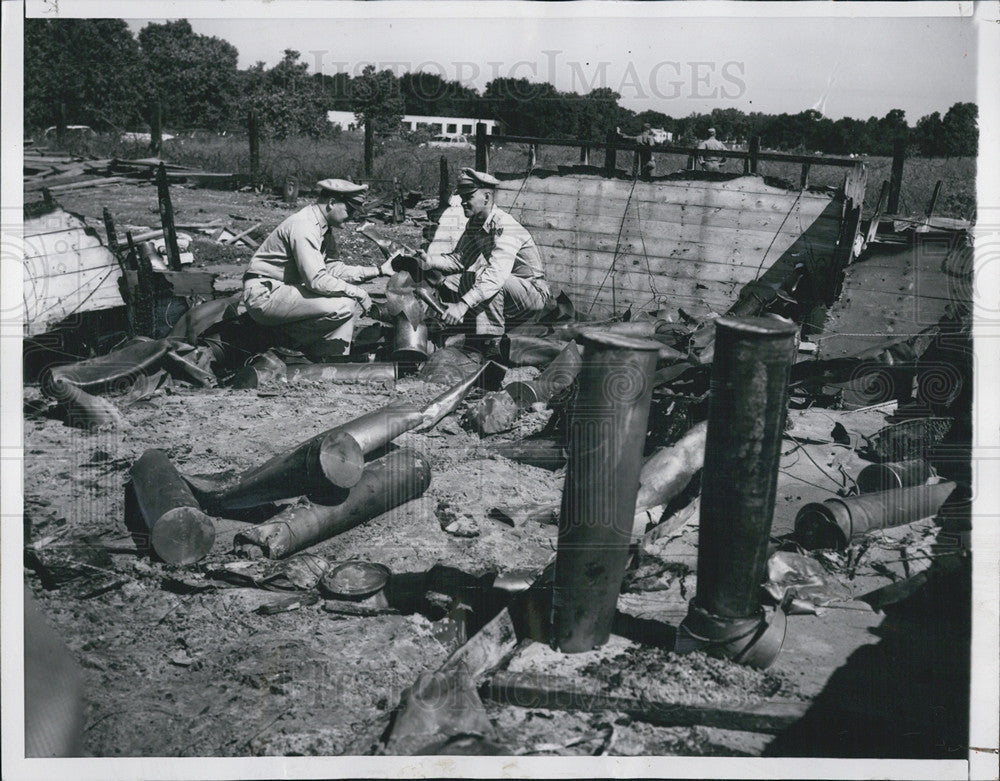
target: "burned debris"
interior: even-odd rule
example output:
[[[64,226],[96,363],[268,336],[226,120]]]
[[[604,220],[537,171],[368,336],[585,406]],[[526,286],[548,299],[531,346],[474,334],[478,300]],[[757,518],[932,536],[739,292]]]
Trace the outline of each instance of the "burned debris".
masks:
[[[752,153],[727,153],[746,160],[746,173],[642,176],[584,165],[510,175],[465,174],[466,190],[427,204],[396,193],[379,229],[344,198],[319,203],[362,221],[357,232],[330,221],[355,264],[338,280],[358,307],[342,353],[328,356],[249,312],[240,279],[277,290],[278,277],[196,269],[204,236],[186,243],[181,228],[256,253],[300,196],[289,190],[277,213],[239,225],[179,223],[180,185],[227,186],[235,181],[150,160],[98,161],[26,158],[26,191],[49,194],[25,224],[37,314],[26,326],[31,415],[40,430],[64,420],[94,442],[113,437],[124,454],[87,463],[119,481],[109,517],[122,545],[95,543],[99,558],[58,541],[74,535],[74,521],[31,501],[24,562],[45,591],[87,601],[131,595],[220,610],[280,644],[280,628],[308,622],[349,676],[369,662],[375,676],[390,673],[384,646],[396,649],[401,676],[377,703],[315,707],[333,726],[340,754],[523,754],[514,735],[528,716],[580,725],[559,747],[606,754],[629,725],[729,730],[780,736],[809,720],[813,704],[849,651],[810,659],[810,648],[855,642],[896,602],[968,573],[971,414],[970,241],[966,226],[901,223],[880,212],[862,229],[866,169],[854,161],[820,158],[804,164],[847,168],[841,188],[786,188],[757,175]],[[484,189],[529,238],[510,251],[526,266],[543,257],[549,291],[526,318],[504,309],[502,334],[486,329],[468,278],[443,293],[449,266],[434,244],[465,241],[471,203]],[[312,716],[296,678],[322,650],[274,650],[291,672],[251,671],[235,646],[194,648],[194,640],[169,658],[170,667],[207,681],[232,659],[244,675],[235,685]],[[105,239],[53,199],[85,188],[154,183],[160,227],[119,237],[110,210],[103,209]],[[73,316],[112,309],[122,336],[60,351],[45,340]],[[52,258],[73,256],[81,289],[66,297]],[[495,242],[516,229],[487,219],[475,224]],[[157,622],[183,633],[187,620],[169,613]],[[323,312],[329,336],[347,321]],[[301,735],[327,728],[295,722]]]

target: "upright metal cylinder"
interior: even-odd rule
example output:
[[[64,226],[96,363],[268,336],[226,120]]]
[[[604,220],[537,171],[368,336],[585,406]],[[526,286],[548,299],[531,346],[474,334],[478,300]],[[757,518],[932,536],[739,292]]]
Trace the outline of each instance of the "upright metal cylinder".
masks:
[[[570,385],[579,373],[582,365],[582,356],[580,348],[574,341],[570,341],[543,371],[533,380],[512,382],[505,388],[519,406],[525,408],[535,403],[546,402],[556,393]]]
[[[627,561],[652,389],[652,379],[660,343],[619,334],[595,331],[582,333],[583,365],[580,374],[580,391],[570,417],[569,459],[561,507],[552,612],[552,647],[565,652],[586,652],[607,642]]]
[[[711,615],[725,619],[741,619],[757,615],[760,610],[760,585],[764,579],[767,545],[773,516],[781,440],[787,416],[789,371],[795,354],[795,324],[771,318],[723,318],[717,320],[702,486],[698,548],[696,604]]]
[[[393,361],[405,364],[413,364],[425,361],[429,355],[428,348],[428,329],[426,324],[422,323],[414,325],[405,314],[399,314],[395,320],[395,328],[394,347],[392,355]]]
[[[161,559],[173,565],[191,564],[205,556],[212,548],[215,538],[215,528],[211,518],[204,514],[186,482],[162,451],[149,449],[131,467],[131,482],[136,502],[144,523],[149,532],[151,546]]]

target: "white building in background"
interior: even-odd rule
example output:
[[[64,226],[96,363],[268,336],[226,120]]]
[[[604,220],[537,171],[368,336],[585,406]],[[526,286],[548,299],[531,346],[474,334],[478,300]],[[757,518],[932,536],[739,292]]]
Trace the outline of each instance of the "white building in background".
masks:
[[[415,131],[423,125],[431,134],[452,137],[463,135],[471,137],[475,135],[475,127],[477,123],[485,124],[488,133],[493,133],[497,124],[496,120],[455,117],[447,117],[416,115],[405,115],[402,119],[402,126],[404,130]],[[354,113],[349,111],[327,111],[327,117],[328,121],[344,130],[354,130],[360,127]]]

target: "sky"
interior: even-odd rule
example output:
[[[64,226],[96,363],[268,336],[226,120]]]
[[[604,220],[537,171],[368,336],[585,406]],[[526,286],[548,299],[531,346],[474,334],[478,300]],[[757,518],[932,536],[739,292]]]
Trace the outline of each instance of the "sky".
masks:
[[[484,10],[472,18],[466,5],[456,5],[456,14],[436,18],[202,19],[187,16],[196,32],[226,39],[240,51],[240,68],[261,61],[273,66],[287,47],[299,51],[312,70],[358,72],[367,62],[401,72],[425,70],[481,88],[494,76],[513,76],[554,83],[559,89],[585,92],[594,87],[607,86],[622,94],[622,104],[636,111],[651,109],[676,117],[732,106],[745,112],[794,113],[815,107],[830,118],[882,116],[895,107],[903,109],[910,124],[932,111],[945,112],[954,102],[976,100],[976,28],[971,18],[950,18],[655,17],[610,18],[584,15],[559,18],[490,18],[490,3],[479,3]],[[129,19],[129,26],[137,33],[151,19]]]

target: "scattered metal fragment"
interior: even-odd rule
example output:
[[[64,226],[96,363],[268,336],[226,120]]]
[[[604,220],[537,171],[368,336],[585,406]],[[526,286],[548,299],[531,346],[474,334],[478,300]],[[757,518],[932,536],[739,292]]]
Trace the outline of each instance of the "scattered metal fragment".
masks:
[[[567,387],[575,380],[580,371],[582,363],[581,350],[575,341],[570,341],[534,380],[511,382],[505,389],[517,403],[519,407],[530,407],[533,403],[547,402],[554,394]]]
[[[863,494],[921,485],[925,484],[935,473],[934,468],[923,459],[913,459],[905,461],[870,465],[861,470],[856,478],[856,482],[859,492]]]

